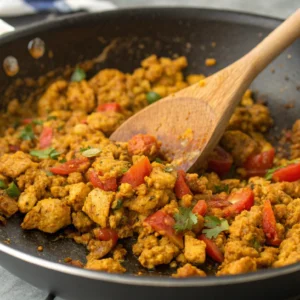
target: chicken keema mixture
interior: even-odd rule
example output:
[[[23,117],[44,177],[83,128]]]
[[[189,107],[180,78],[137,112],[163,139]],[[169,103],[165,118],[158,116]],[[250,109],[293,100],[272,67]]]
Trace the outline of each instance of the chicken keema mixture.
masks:
[[[187,65],[186,57],[171,59],[152,55],[141,62],[141,66],[129,75],[115,69],[104,69],[87,81],[84,71],[77,67],[70,80],[59,80],[50,85],[37,104],[37,113],[30,118],[24,117],[26,113],[17,99],[12,98],[4,115],[8,120],[4,134],[0,139],[0,222],[4,222],[18,211],[25,216],[21,225],[23,230],[37,229],[49,234],[68,228],[74,230],[67,236],[88,249],[87,262],[70,261],[74,265],[88,269],[118,273],[127,272],[122,263],[126,258],[127,250],[117,241],[137,235],[137,240],[131,249],[143,268],[152,269],[161,264],[168,264],[173,271],[173,277],[206,276],[203,268],[209,259],[217,264],[216,276],[251,272],[265,268],[276,268],[300,261],[300,119],[294,124],[291,136],[290,157],[282,159],[264,136],[273,123],[268,107],[254,101],[250,91],[246,92],[235,111],[219,144],[208,159],[206,167],[198,173],[188,173],[174,168],[160,153],[161,141],[150,135],[137,135],[126,143],[111,142],[108,137],[119,125],[136,112],[161,98],[202,80],[204,75],[192,74],[184,78],[182,71]]]

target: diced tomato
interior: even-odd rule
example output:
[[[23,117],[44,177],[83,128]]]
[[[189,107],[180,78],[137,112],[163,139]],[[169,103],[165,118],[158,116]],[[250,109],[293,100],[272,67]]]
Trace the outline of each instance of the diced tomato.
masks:
[[[185,178],[186,174],[183,170],[178,170],[177,173],[177,178],[175,184],[174,190],[175,190],[176,197],[180,199],[185,195],[189,194],[192,195],[192,193],[189,187],[186,182]]]
[[[153,229],[159,233],[159,234],[167,236],[172,242],[178,246],[178,247],[183,248],[183,236],[179,234],[176,234],[176,233],[173,227],[175,224],[175,219],[163,211],[159,210],[145,219],[144,224],[150,225]]]
[[[33,119],[31,118],[26,118],[22,120],[22,124],[27,125],[31,123],[32,123]]]
[[[215,196],[211,196],[213,197],[207,201],[208,206],[212,208],[222,208],[232,205],[232,203],[227,200],[228,197],[224,198],[226,199],[213,195]]]
[[[157,140],[154,136],[147,134],[139,134],[134,136],[129,140],[128,145],[128,152],[131,156],[134,155],[141,155],[152,156],[156,154],[160,147],[160,146],[157,141]]]
[[[300,180],[300,163],[295,163],[282,168],[274,172],[272,178],[274,181],[279,182],[284,181],[291,182],[295,181]]]
[[[50,127],[44,127],[39,140],[41,150],[42,149],[48,148],[51,144],[53,136],[53,129]]]
[[[133,188],[135,188],[141,184],[144,183],[144,179],[145,177],[150,175],[152,168],[149,160],[148,157],[144,157],[130,168],[123,176],[120,181],[120,183],[127,183],[131,184]]]
[[[268,169],[272,168],[275,155],[275,151],[274,148],[270,149],[270,150],[248,157],[244,165],[244,167],[247,171],[247,173],[248,177],[255,176],[264,176],[266,173]]]
[[[67,175],[73,172],[79,172],[83,171],[88,168],[89,164],[89,162],[88,158],[84,157],[80,158],[76,158],[54,167],[50,168],[50,171],[55,174],[60,175]]]
[[[9,151],[14,153],[15,152],[19,151],[20,150],[20,146],[16,145],[9,145]]]
[[[263,219],[262,224],[263,230],[267,238],[267,243],[273,246],[279,246],[281,242],[281,240],[279,239],[276,227],[276,221],[273,210],[271,204],[272,203],[268,200],[267,199],[264,203],[263,212]]]
[[[195,206],[194,207],[192,211],[192,212],[197,214],[203,216],[206,214],[207,210],[207,205],[205,200],[199,200]]]
[[[105,104],[101,104],[97,107],[97,111],[100,112],[112,111],[115,112],[121,112],[121,106],[117,103],[103,103]]]
[[[214,172],[221,176],[227,173],[230,169],[233,163],[233,159],[231,155],[221,147],[217,146],[209,157],[208,160],[208,168],[209,170]]]
[[[199,239],[203,241],[206,245],[206,251],[207,255],[211,257],[214,261],[221,263],[224,261],[224,257],[222,253],[215,243],[211,239],[207,238],[204,234],[199,235]]]
[[[113,229],[109,228],[97,228],[93,230],[93,232],[96,238],[97,239],[101,241],[107,241],[112,240],[114,246],[116,245],[118,240],[118,236],[117,232]]]
[[[116,191],[117,189],[117,181],[115,177],[113,177],[105,179],[100,179],[96,171],[92,170],[91,172],[90,170],[88,176],[90,181],[94,187],[97,187],[105,191]]]
[[[233,204],[224,209],[223,212],[224,216],[227,217],[233,216],[240,213],[244,210],[250,210],[251,208],[254,204],[254,195],[253,191],[249,188],[245,188],[230,194],[227,200],[228,201]]]

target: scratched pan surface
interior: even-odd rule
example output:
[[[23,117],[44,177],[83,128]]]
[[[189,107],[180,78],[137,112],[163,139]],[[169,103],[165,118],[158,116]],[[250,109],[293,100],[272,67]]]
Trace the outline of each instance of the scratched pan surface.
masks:
[[[117,39],[117,46],[112,48],[103,62],[97,64],[87,73],[90,77],[102,68],[117,68],[125,72],[130,72],[137,67],[142,59],[153,53],[170,57],[178,55],[186,55],[190,64],[185,73],[202,73],[209,75],[231,63],[247,52],[280,23],[280,20],[246,14],[189,8],[153,8],[124,10],[69,17],[41,24],[6,36],[0,39],[0,63],[8,54],[18,58],[20,66],[19,78],[31,76],[36,78],[51,70],[56,70],[67,65],[75,66],[77,62],[97,57],[108,44]],[[175,280],[163,275],[169,274],[173,271],[164,267],[148,272],[139,266],[134,256],[129,256],[125,262],[128,274],[118,275],[89,271],[68,266],[62,263],[65,257],[84,260],[86,253],[85,248],[67,239],[62,239],[59,233],[55,235],[47,235],[37,231],[24,231],[20,230],[21,216],[15,215],[5,227],[0,227],[0,263],[11,272],[34,285],[67,299],[138,299],[163,299],[168,298],[179,299],[200,296],[210,299],[222,299],[226,296],[232,299],[266,299],[266,294],[274,299],[286,299],[300,294],[300,264],[280,269],[263,271],[250,274],[231,277]],[[266,69],[254,82],[251,88],[256,92],[256,97],[266,102],[277,125],[271,130],[270,137],[278,136],[281,130],[290,127],[300,114],[300,41],[297,41]],[[33,37],[41,37],[45,42],[48,50],[52,50],[55,56],[51,59],[46,55],[39,60],[32,59],[27,50],[27,44]],[[0,69],[0,107],[4,108],[7,104],[4,100],[4,93],[13,84],[14,79],[8,78]],[[31,91],[21,86],[11,95],[21,99],[26,98]],[[208,57],[215,57],[219,63],[214,67],[206,68],[203,61]],[[294,109],[286,109],[286,104],[294,103]],[[124,245],[129,247],[135,240],[127,240]],[[40,244],[44,247],[43,253],[36,250]],[[10,245],[5,244],[6,239],[10,239]],[[141,272],[144,276],[136,276],[137,272]],[[212,41],[216,43],[216,47],[211,46]]]

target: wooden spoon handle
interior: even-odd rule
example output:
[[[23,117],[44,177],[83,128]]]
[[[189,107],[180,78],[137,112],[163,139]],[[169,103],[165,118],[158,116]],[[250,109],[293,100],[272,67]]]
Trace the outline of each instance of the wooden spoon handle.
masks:
[[[273,60],[286,48],[293,43],[296,39],[300,37],[300,8],[270,34],[258,45],[250,52],[243,59],[249,60],[252,65],[251,71],[252,73],[253,79]]]

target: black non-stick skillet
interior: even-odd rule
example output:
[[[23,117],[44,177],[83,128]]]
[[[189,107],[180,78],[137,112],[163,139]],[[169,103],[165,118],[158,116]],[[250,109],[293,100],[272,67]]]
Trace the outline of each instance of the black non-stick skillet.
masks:
[[[281,20],[247,14],[191,8],[152,8],[150,9],[139,9],[121,10],[92,14],[74,15],[32,26],[0,38],[0,63],[7,55],[13,55],[18,59],[20,67],[18,78],[29,76],[36,78],[50,70],[58,70],[67,65],[74,66],[80,61],[98,56],[111,41],[117,39],[117,47],[112,48],[103,62],[97,63],[87,76],[93,76],[100,68],[117,68],[128,73],[138,66],[141,60],[151,54],[169,56],[186,55],[189,62],[186,72],[210,74],[233,62],[248,51],[281,22]],[[20,227],[21,216],[13,216],[5,227],[0,227],[0,264],[14,274],[34,285],[67,299],[77,300],[111,299],[175,299],[287,299],[300,295],[300,263],[278,269],[266,270],[244,275],[219,277],[193,278],[177,280],[165,276],[170,270],[159,269],[154,272],[148,272],[140,268],[135,257],[129,255],[125,264],[128,270],[128,274],[119,275],[90,271],[73,267],[63,263],[64,258],[83,259],[86,253],[84,248],[67,239],[60,239],[58,235],[48,235],[35,231],[22,231]],[[289,128],[300,115],[300,40],[288,49],[257,78],[252,86],[258,100],[266,102],[276,123],[270,134],[270,139],[278,137],[282,129]],[[27,45],[33,37],[40,37],[45,41],[47,49],[54,53],[52,59],[47,55],[36,61],[28,54]],[[3,109],[7,104],[5,92],[11,86],[16,78],[9,78],[0,69],[0,105]],[[24,99],[29,92],[28,88],[19,85],[11,95]],[[213,57],[217,59],[217,65],[208,69],[203,65],[206,57]],[[40,244],[44,247],[43,253],[36,250]],[[136,276],[137,272],[142,272],[143,276]],[[134,241],[125,241],[128,245]],[[217,46],[212,46],[213,41]],[[6,245],[9,238],[10,244]]]

